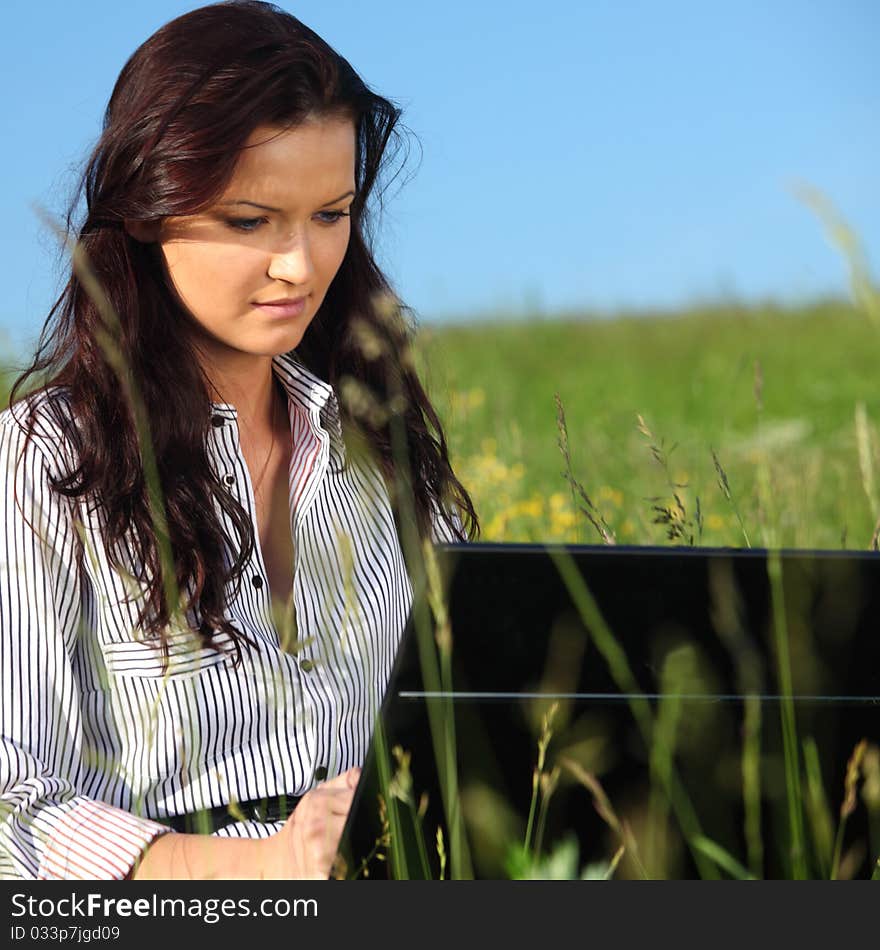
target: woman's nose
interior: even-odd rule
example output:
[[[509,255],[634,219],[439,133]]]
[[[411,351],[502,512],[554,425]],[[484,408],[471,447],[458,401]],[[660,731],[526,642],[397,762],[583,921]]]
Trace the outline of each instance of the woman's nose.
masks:
[[[313,266],[307,241],[299,239],[281,251],[272,254],[268,270],[268,276],[295,284],[301,284],[309,282],[313,276]]]

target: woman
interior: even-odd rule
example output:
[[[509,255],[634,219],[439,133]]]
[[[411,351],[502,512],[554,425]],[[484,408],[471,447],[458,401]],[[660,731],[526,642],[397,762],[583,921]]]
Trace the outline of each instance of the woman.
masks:
[[[86,204],[73,271],[47,322],[36,359],[17,382],[0,424],[5,542],[0,550],[0,630],[3,671],[0,874],[54,878],[327,877],[412,596],[400,538],[463,539],[478,529],[473,505],[450,467],[441,426],[407,356],[407,334],[368,246],[368,205],[400,112],[366,87],[346,61],[299,21],[268,3],[232,2],[203,7],[166,24],[134,53],[120,74],[83,180]],[[47,383],[18,399],[36,373]]]

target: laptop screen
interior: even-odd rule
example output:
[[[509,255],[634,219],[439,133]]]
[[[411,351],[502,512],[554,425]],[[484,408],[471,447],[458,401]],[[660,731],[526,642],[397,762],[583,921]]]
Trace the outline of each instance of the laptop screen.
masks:
[[[861,739],[869,760],[880,737],[880,557],[870,552],[835,552],[469,544],[437,547],[438,579],[418,589],[341,844],[341,877],[588,877],[820,877],[864,873],[876,848],[864,808],[855,808],[836,842],[849,762]]]

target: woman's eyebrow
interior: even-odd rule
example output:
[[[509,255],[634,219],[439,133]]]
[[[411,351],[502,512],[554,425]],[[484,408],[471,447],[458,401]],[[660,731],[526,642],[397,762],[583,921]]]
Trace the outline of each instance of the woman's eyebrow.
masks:
[[[221,207],[233,205],[248,205],[266,211],[278,213],[282,213],[282,209],[264,205],[256,202],[245,199],[236,199],[220,203]],[[354,197],[356,192],[349,190],[343,194],[325,203],[322,207],[336,203],[350,196]]]
[[[355,196],[355,191],[349,190],[344,193],[338,197],[331,200],[325,203],[326,204],[321,206],[324,207],[327,205],[336,203],[350,196],[353,197]]]

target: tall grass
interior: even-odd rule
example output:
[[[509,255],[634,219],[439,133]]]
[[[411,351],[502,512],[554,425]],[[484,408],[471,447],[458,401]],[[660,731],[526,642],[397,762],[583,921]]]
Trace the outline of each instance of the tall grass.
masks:
[[[842,858],[843,833],[860,797],[875,823],[878,744],[864,740],[852,752],[836,825],[832,817],[815,740],[798,735],[779,548],[878,548],[880,520],[874,471],[880,462],[874,372],[880,305],[853,237],[816,195],[807,195],[851,258],[855,304],[829,300],[799,307],[726,307],[661,316],[625,317],[615,320],[433,328],[421,336],[421,356],[449,431],[455,463],[475,497],[488,541],[672,544],[768,548],[774,654],[778,687],[787,834],[782,860],[791,878],[852,876],[861,867],[857,846]],[[718,629],[734,657],[743,704],[741,777],[746,851],[741,860],[704,835],[675,767],[675,735],[680,713],[670,679],[655,710],[640,695],[621,648],[564,552],[557,551],[558,567],[622,694],[629,695],[632,715],[650,752],[653,797],[645,834],[650,872],[661,871],[656,838],[664,835],[663,804],[670,805],[700,876],[761,877],[768,844],[761,837],[762,676],[735,616],[719,618]],[[606,871],[629,849],[645,874],[631,827],[617,816],[595,776],[568,760],[566,766],[588,790],[620,844]],[[541,866],[539,854],[525,859],[547,753],[546,733],[541,731],[526,847],[516,852],[512,867],[525,877]],[[876,878],[880,852],[875,832],[866,847]]]

